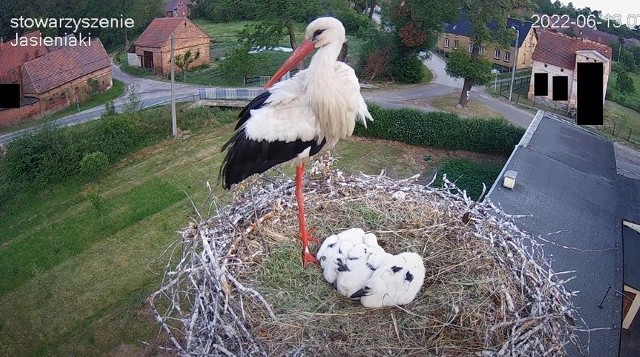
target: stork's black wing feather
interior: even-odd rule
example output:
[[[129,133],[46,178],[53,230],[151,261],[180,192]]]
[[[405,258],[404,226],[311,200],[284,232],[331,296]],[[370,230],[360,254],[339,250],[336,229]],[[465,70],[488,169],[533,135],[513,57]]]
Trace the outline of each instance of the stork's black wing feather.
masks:
[[[221,151],[227,151],[220,170],[219,181],[223,180],[223,188],[228,189],[234,184],[239,182],[256,173],[261,173],[276,165],[293,159],[309,148],[309,156],[317,154],[325,144],[325,140],[318,144],[316,140],[308,141],[297,140],[288,142],[282,141],[270,141],[247,138],[243,125],[251,118],[251,110],[262,108],[271,93],[267,91],[257,96],[241,111],[234,135],[228,142],[224,144]]]

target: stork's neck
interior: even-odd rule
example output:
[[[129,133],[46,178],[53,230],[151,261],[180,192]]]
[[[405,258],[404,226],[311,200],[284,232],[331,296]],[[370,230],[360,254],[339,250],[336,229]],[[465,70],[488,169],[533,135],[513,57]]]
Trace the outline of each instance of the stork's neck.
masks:
[[[313,57],[309,66],[309,68],[315,73],[322,73],[324,74],[333,72],[335,63],[336,62],[342,48],[342,44],[335,42],[330,42],[324,46],[319,49]]]

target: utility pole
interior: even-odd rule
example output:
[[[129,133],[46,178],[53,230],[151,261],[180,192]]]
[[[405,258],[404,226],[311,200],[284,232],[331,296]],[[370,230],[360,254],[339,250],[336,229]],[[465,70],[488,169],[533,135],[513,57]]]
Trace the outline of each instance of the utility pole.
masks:
[[[517,29],[513,26],[510,27],[516,30],[515,52],[515,56],[513,59],[513,63],[511,81],[509,96],[509,101],[513,100],[512,99],[513,86],[514,82],[515,74],[517,66],[518,53],[519,31],[518,29]]]
[[[176,110],[175,106],[174,83],[174,66],[175,62],[174,49],[174,34],[172,33],[170,38],[171,54],[170,56],[171,60],[171,115],[172,131],[172,135],[175,139],[177,136],[177,129]]]

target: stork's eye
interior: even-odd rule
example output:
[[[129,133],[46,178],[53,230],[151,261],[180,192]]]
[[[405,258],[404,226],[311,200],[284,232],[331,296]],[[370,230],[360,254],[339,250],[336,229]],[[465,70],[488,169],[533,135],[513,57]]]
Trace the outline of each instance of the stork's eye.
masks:
[[[320,30],[316,30],[313,35],[313,39],[314,39],[325,31],[324,29],[318,29]]]

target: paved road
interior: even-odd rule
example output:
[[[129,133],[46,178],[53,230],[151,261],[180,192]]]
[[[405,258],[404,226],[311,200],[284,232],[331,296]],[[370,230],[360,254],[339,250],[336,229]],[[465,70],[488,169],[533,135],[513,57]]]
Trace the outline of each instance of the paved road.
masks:
[[[398,90],[365,92],[365,98],[372,101],[391,108],[412,106],[406,102],[407,100],[423,99],[436,96],[441,96],[451,94],[459,94],[463,85],[463,80],[451,77],[446,74],[445,67],[446,63],[437,55],[431,54],[429,59],[423,62],[432,72],[435,78],[428,84],[410,86]],[[470,95],[471,99],[486,105],[503,116],[512,123],[520,127],[527,128],[534,115],[531,113],[515,107],[508,103],[508,101],[495,98],[485,92],[484,86],[472,87]],[[430,107],[418,108],[428,111],[432,111],[437,109]]]
[[[171,98],[170,89],[170,82],[159,81],[146,78],[140,78],[132,76],[123,72],[116,66],[112,64],[112,72],[113,78],[121,81],[127,84],[127,90],[124,95],[114,100],[116,111],[121,112],[129,90],[134,86],[140,95],[141,103],[142,108],[146,108],[169,103]],[[62,127],[82,123],[100,118],[104,111],[104,106],[98,106],[56,120],[51,123],[46,123]],[[197,99],[197,94],[198,86],[182,84],[175,84],[175,96],[177,102],[186,101],[192,101]],[[5,134],[0,135],[0,145],[4,144],[22,135],[29,134],[41,129],[43,125],[42,124]]]

